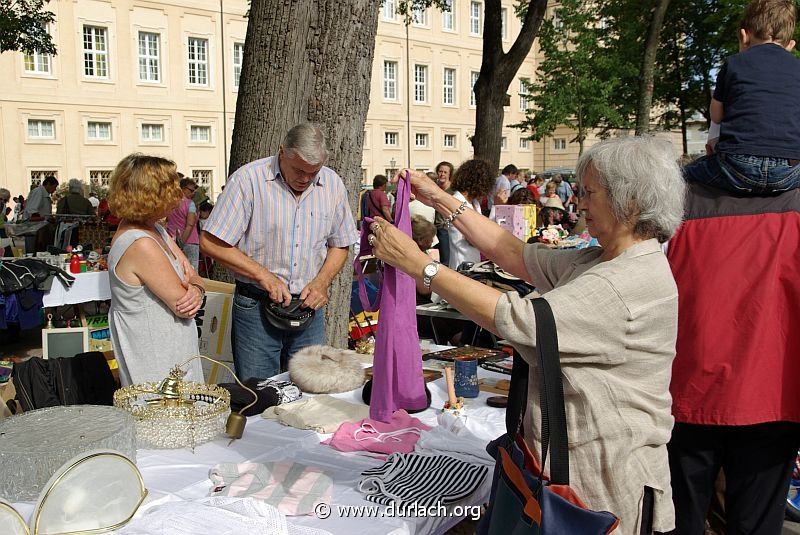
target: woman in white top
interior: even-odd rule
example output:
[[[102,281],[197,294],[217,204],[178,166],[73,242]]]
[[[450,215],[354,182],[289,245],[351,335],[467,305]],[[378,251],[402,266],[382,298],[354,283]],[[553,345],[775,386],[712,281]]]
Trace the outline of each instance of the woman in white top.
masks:
[[[486,160],[474,159],[462,163],[456,171],[453,178],[452,187],[454,191],[453,197],[459,201],[465,209],[472,209],[481,214],[481,202],[493,188],[495,180],[491,165]],[[480,262],[480,251],[473,246],[456,227],[451,225],[448,230],[450,245],[449,267],[456,270],[462,262]]]
[[[183,198],[175,163],[160,157],[133,154],[120,161],[112,175],[108,199],[111,211],[122,219],[113,240],[108,259],[111,290],[111,306],[109,318],[112,341],[123,385],[161,380],[168,375],[172,367],[199,353],[197,329],[193,318],[200,308],[205,291],[202,279],[194,271],[182,251],[157,222],[171,212]],[[197,359],[182,367],[187,373],[183,380],[203,382],[201,362]]]

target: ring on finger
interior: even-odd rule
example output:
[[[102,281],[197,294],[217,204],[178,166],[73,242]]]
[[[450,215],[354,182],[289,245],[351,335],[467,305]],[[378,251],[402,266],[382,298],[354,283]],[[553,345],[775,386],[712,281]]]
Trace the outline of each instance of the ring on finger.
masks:
[[[373,233],[377,234],[377,233],[380,229],[380,225],[376,222],[374,222],[370,227]]]
[[[368,244],[371,246],[373,246],[376,238],[374,235],[369,235],[368,238]]]

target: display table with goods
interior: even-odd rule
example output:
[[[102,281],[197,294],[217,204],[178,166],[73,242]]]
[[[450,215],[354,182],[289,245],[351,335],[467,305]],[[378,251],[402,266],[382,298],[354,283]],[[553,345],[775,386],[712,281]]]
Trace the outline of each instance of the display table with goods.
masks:
[[[147,488],[147,497],[127,528],[136,533],[158,533],[164,518],[195,533],[207,533],[223,513],[228,522],[262,523],[276,509],[281,513],[269,522],[286,524],[270,533],[357,533],[367,535],[443,533],[465,518],[477,519],[490,491],[494,460],[485,454],[485,445],[505,431],[504,410],[487,406],[487,400],[494,392],[475,391],[472,398],[458,398],[459,411],[443,410],[454,394],[441,374],[426,374],[426,378],[441,377],[427,384],[431,400],[429,409],[410,415],[398,410],[393,417],[402,419],[401,429],[390,432],[376,424],[349,420],[327,434],[293,426],[278,410],[307,404],[299,414],[307,415],[312,402],[342,404],[366,418],[369,411],[362,399],[362,388],[338,394],[303,394],[300,398],[249,417],[243,435],[237,441],[223,435],[191,447],[153,449],[139,446],[135,461]],[[463,464],[458,477],[444,482],[404,481],[430,488],[438,483],[445,498],[440,506],[436,496],[423,504],[390,501],[378,491],[389,487],[412,472],[415,464],[437,459]],[[505,376],[480,369],[478,373],[484,382],[495,384]],[[13,504],[23,517],[30,516],[35,506],[28,501]],[[465,478],[475,483],[461,496],[454,490],[463,488]],[[289,381],[289,374],[281,374],[270,381]],[[463,381],[457,365],[455,383]],[[347,443],[365,451],[347,450]],[[198,520],[199,510],[209,514]],[[153,531],[141,531],[149,525]],[[193,522],[198,526],[186,528]]]

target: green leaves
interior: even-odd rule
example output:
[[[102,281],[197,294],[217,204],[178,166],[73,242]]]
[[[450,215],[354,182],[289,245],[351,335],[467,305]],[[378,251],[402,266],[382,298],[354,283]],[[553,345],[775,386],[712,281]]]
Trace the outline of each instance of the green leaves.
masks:
[[[48,54],[55,55],[56,49],[51,37],[46,30],[47,25],[55,21],[54,13],[45,10],[45,4],[50,0],[0,0],[0,52],[11,51],[20,51],[31,53],[37,51]]]

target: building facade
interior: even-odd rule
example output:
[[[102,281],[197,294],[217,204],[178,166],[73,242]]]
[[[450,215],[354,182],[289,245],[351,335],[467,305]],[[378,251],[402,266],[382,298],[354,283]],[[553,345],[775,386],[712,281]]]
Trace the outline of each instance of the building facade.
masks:
[[[102,187],[118,161],[132,151],[160,155],[174,160],[185,175],[195,178],[214,197],[225,183],[246,28],[247,0],[146,1],[142,0],[56,0],[46,6],[56,14],[56,22],[49,27],[59,55],[8,53],[0,55],[0,138],[0,184],[24,195],[50,173],[63,181],[75,177]],[[362,164],[362,179],[369,185],[374,175],[407,166],[428,171],[444,159],[456,165],[471,156],[476,106],[471,88],[481,67],[483,3],[476,0],[453,0],[449,13],[433,9],[414,13],[414,22],[407,27],[395,12],[397,0],[384,0],[379,19]],[[528,141],[519,130],[504,126],[500,163],[535,171],[574,165],[578,152],[569,129],[563,128],[541,142]],[[510,104],[505,109],[505,125],[520,122],[529,104],[520,80],[535,77],[538,51],[536,45],[509,89]],[[503,0],[503,44],[510,48],[520,28],[512,0]]]

